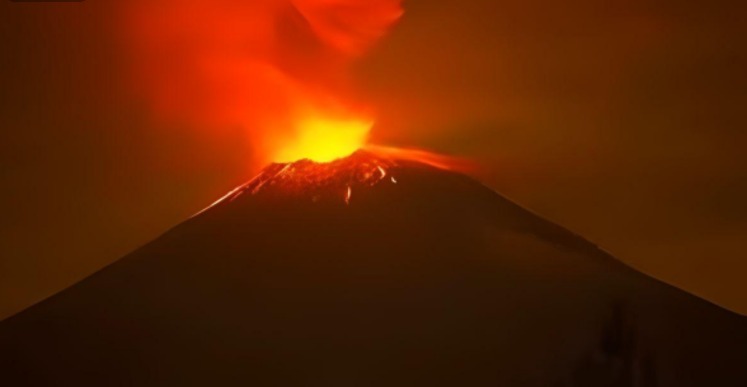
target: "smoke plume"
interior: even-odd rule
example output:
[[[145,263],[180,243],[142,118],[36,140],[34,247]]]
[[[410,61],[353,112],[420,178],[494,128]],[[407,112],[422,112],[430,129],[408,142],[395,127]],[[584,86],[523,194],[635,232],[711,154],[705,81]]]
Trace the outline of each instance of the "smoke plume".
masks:
[[[352,85],[349,68],[354,61],[367,53],[402,14],[401,0],[199,0],[193,1],[159,0],[133,0],[125,6],[124,28],[137,91],[146,97],[153,110],[159,117],[184,121],[212,130],[239,125],[246,133],[255,157],[261,161],[289,161],[276,159],[299,157],[320,143],[364,141],[373,118]],[[311,128],[319,132],[305,133]]]

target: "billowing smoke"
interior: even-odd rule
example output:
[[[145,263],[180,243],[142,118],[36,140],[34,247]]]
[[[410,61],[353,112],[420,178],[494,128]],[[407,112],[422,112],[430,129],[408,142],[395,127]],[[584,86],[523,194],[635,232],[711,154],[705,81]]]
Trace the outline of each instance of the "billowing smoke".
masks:
[[[188,1],[166,0],[128,0],[124,14],[125,35],[130,51],[135,84],[152,105],[154,111],[162,117],[188,121],[210,129],[240,125],[245,130],[256,157],[263,161],[290,161],[285,159],[308,157],[329,158],[342,150],[334,149],[336,142],[349,147],[363,145],[372,121],[371,112],[352,87],[349,69],[352,63],[367,52],[402,14],[401,0],[199,0]]]

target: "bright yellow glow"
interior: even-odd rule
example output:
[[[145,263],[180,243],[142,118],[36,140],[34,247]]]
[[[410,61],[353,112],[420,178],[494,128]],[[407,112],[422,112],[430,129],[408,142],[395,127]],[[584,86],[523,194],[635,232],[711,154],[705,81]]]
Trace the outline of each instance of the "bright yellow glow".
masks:
[[[296,138],[290,140],[288,144],[279,151],[274,158],[274,162],[292,162],[302,159],[308,159],[318,162],[329,162],[349,155],[364,146],[373,123],[369,121],[350,119],[344,120],[313,118],[299,122]]]

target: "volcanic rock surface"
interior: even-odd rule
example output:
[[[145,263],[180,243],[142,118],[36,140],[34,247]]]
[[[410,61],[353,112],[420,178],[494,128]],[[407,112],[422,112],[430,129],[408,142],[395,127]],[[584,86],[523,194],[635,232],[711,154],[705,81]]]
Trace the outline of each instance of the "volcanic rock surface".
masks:
[[[273,165],[202,212],[143,247],[66,290],[0,323],[0,386],[352,386],[747,386],[747,319],[632,270],[584,239],[523,209],[466,176],[422,164],[361,152],[326,165],[306,161]]]

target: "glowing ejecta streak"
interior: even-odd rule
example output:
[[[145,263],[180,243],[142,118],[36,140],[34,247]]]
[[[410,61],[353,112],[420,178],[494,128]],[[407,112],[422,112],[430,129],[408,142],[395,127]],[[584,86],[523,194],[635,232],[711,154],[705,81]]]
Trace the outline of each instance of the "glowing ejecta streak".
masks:
[[[381,179],[384,179],[386,176],[387,175],[385,170],[380,166],[377,166],[377,168],[381,174]]]
[[[191,216],[191,218],[195,217],[214,207],[222,202],[227,199],[231,197],[238,192],[247,186],[251,181],[249,183],[243,184],[235,188],[205,208]]]

